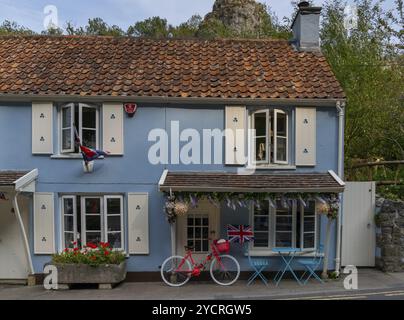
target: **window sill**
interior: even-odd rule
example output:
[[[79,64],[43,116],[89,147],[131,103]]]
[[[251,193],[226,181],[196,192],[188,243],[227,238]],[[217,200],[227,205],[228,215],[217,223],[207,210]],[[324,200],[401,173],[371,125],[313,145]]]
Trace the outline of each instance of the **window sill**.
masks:
[[[287,170],[292,170],[296,169],[296,166],[292,165],[256,165],[258,166],[247,165],[246,168],[248,170]]]
[[[275,252],[274,252],[270,249],[251,249],[250,252],[250,256],[253,257],[275,257],[279,256],[279,254]],[[305,252],[297,252],[295,255],[295,257],[313,257],[318,256],[315,251],[307,251]],[[248,253],[244,253],[245,256],[248,256]],[[321,256],[323,256],[323,254],[319,255]]]
[[[51,155],[50,159],[83,159],[82,155],[81,154],[73,153],[75,154],[71,153],[73,154],[57,154]],[[100,159],[104,159],[104,156],[101,156],[96,160]]]

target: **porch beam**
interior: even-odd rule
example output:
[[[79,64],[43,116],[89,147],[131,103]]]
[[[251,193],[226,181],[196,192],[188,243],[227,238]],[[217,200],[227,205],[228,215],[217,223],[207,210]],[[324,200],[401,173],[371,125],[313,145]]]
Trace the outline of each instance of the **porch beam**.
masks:
[[[18,203],[18,199],[19,192],[18,192],[14,194],[13,201],[14,212],[18,221],[22,236],[25,248],[27,259],[29,263],[30,270],[30,274],[35,274],[31,255],[31,254],[28,240],[26,231],[24,226],[19,207]]]

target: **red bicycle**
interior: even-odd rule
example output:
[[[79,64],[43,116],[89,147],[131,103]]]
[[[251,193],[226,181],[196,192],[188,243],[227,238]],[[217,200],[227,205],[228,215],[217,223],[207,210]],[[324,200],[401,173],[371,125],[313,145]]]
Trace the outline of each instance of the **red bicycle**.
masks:
[[[164,282],[169,286],[178,287],[187,283],[191,277],[198,277],[208,264],[210,261],[210,274],[212,278],[217,284],[227,286],[231,285],[236,282],[240,274],[240,266],[237,260],[231,255],[220,253],[228,253],[230,248],[229,241],[225,240],[215,241],[211,244],[211,252],[207,254],[206,258],[202,261],[198,263],[193,259],[192,254],[193,247],[185,247],[186,253],[185,257],[179,256],[171,256],[164,261],[161,267],[161,276]]]

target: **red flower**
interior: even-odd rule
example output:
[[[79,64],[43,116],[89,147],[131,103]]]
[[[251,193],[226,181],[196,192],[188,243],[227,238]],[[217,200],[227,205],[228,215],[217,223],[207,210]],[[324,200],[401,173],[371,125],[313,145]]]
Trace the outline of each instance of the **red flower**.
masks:
[[[111,253],[109,251],[105,251],[104,254],[106,256],[107,256]]]
[[[96,249],[97,247],[98,246],[94,244],[89,242],[89,244],[88,242],[86,246],[92,249]]]
[[[101,242],[100,245],[102,248],[109,248],[110,246],[109,242]]]
[[[76,252],[80,250],[78,249],[80,248],[76,247],[73,249],[75,253]]]
[[[66,248],[65,247],[64,252],[69,252],[69,248]]]

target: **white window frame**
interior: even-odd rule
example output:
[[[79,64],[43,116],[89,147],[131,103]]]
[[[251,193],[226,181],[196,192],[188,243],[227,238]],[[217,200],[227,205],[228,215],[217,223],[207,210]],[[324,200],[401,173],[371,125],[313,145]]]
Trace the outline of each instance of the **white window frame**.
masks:
[[[99,149],[99,108],[96,106],[80,103],[79,104],[79,136],[81,140],[83,136],[83,129],[86,130],[95,130],[96,134],[96,144],[95,148],[98,149]],[[95,109],[96,113],[96,128],[83,128],[83,123],[82,119],[83,111],[82,113],[83,108]]]
[[[274,122],[273,120],[274,126],[274,150],[273,154],[274,160],[273,158],[273,163],[280,164],[288,164],[289,157],[288,153],[289,147],[289,136],[288,132],[289,128],[289,123],[288,125],[289,119],[288,115],[285,111],[277,109],[274,109]],[[286,149],[285,151],[286,155],[286,161],[278,160],[278,158],[277,141],[278,137],[286,140]],[[277,124],[278,114],[282,114],[285,115],[286,121],[286,131],[285,129],[286,136],[279,136],[277,130]]]
[[[116,250],[124,250],[124,241],[125,237],[124,237],[123,210],[124,210],[123,205],[123,196],[119,195],[104,195],[104,235],[105,239],[103,240],[108,243],[108,234],[116,233],[120,233],[121,235],[121,247],[119,248],[113,248]],[[120,213],[118,214],[111,214],[109,215],[107,211],[108,210],[107,203],[108,199],[119,199],[120,201]],[[110,216],[119,216],[120,218],[120,231],[108,231],[108,217],[112,217]]]
[[[300,207],[300,215],[301,213],[300,222],[300,246],[303,252],[304,251],[314,251],[317,249],[317,245],[318,237],[317,238],[318,232],[318,220],[319,218],[317,214],[316,204],[314,200],[314,214],[306,216],[309,217],[314,217],[314,231],[312,231],[308,232],[304,231],[304,220],[305,214],[304,210],[305,208],[302,204],[298,204]],[[304,246],[304,234],[307,233],[314,233],[314,247],[310,247],[306,248]]]
[[[315,239],[313,248],[304,248],[303,238],[304,230],[304,211],[305,207],[297,201],[293,201],[292,210],[292,247],[296,247],[297,233],[297,215],[300,214],[300,249],[304,252],[311,252],[316,250],[318,246],[319,224],[319,217],[316,210],[316,203],[314,204],[315,208],[314,220],[315,222],[314,231],[314,235]],[[272,250],[272,248],[276,247],[276,209],[270,206],[269,205],[268,222],[269,220],[268,237],[268,247],[257,247],[254,242],[250,248],[253,250],[258,252]],[[255,232],[254,219],[255,216],[254,211],[254,207],[253,203],[250,207],[250,224],[252,227],[253,232]],[[299,208],[301,210],[296,210]]]
[[[254,210],[254,204],[251,204],[250,208],[251,216],[250,223],[252,227],[252,230],[255,234],[255,225],[254,221],[256,216],[267,216],[268,220],[268,245],[267,247],[259,246],[255,246],[255,242],[254,241],[251,247],[251,248],[255,250],[270,250],[272,247],[273,243],[273,238],[271,235],[272,231],[273,232],[272,228],[273,222],[273,210],[274,210],[270,205],[268,208],[268,214],[266,215],[255,215]]]
[[[288,207],[284,208],[279,208],[281,209],[289,211],[291,210],[290,214],[286,215],[284,215],[283,216],[291,216],[292,220],[292,232],[291,230],[292,236],[291,243],[291,247],[296,247],[296,213],[297,215],[295,201],[293,201],[292,208]],[[276,244],[276,236],[277,232],[287,233],[291,233],[288,231],[277,231],[276,227],[277,225],[277,218],[278,216],[277,212],[278,208],[274,208],[273,210],[274,214],[274,218],[273,223],[271,227],[273,234],[273,247],[278,247]]]
[[[87,231],[92,232],[98,232],[98,230],[87,230],[86,225],[86,216],[90,215],[98,216],[98,214],[87,214],[85,211],[85,199],[92,198],[96,198],[100,200],[100,208],[101,230],[99,230],[101,234],[101,242],[108,242],[108,233],[121,233],[121,248],[112,248],[115,250],[124,251],[125,245],[124,215],[124,204],[122,195],[98,194],[93,195],[89,194],[82,195],[78,194],[73,195],[65,195],[61,196],[62,230],[61,229],[62,239],[62,243],[61,247],[65,250],[65,234],[64,215],[65,217],[64,199],[73,199],[74,213],[73,221],[74,225],[74,241],[81,240],[81,245],[84,246],[87,242]],[[107,199],[120,199],[120,214],[114,214],[108,216],[120,216],[120,231],[108,231]],[[81,205],[80,216],[78,216],[77,207],[77,197],[80,196],[80,203]],[[78,218],[81,222],[81,234],[78,233],[77,226]]]
[[[83,128],[86,130],[96,130],[96,144],[95,148],[100,149],[99,141],[100,139],[100,109],[98,106],[81,103],[78,104],[78,106],[73,103],[63,104],[60,108],[59,117],[59,152],[61,154],[80,154],[80,152],[75,152],[75,131],[74,127],[75,123],[75,109],[78,108],[79,118],[78,122],[79,122],[76,126],[77,132],[81,140],[82,138],[83,127],[82,124],[82,111],[83,107],[88,108],[92,108],[96,110],[96,128]],[[72,143],[71,148],[63,149],[63,137],[62,133],[64,128],[63,127],[63,109],[71,107],[71,138]]]
[[[251,119],[252,123],[252,128],[254,131],[252,138],[251,144],[252,148],[252,154],[251,163],[256,164],[269,164],[270,162],[270,142],[269,144],[270,138],[270,126],[269,109],[264,109],[266,110],[258,110],[252,113]],[[265,114],[266,122],[265,136],[258,136],[258,138],[256,134],[255,121],[255,115],[260,114],[260,113],[264,113]],[[265,137],[266,158],[265,160],[257,161],[256,158],[256,139],[259,138],[263,138]]]
[[[81,196],[81,210],[80,214],[81,220],[81,232],[82,246],[86,245],[87,243],[87,237],[86,233],[89,232],[100,232],[101,236],[101,241],[105,243],[104,227],[104,223],[103,204],[104,204],[102,196],[95,196],[88,195],[84,196]],[[91,199],[94,198],[99,199],[100,203],[100,213],[98,214],[88,214],[86,213],[85,202],[86,199]],[[86,217],[89,216],[97,216],[99,215],[100,217],[100,230],[89,230],[88,232],[86,225]]]
[[[260,109],[249,113],[249,126],[250,126],[248,144],[249,142],[249,151],[248,164],[251,165],[265,166],[282,165],[289,165],[289,116],[288,112],[278,109],[268,108],[266,109]],[[255,113],[266,113],[266,121],[267,125],[266,130],[266,160],[260,161],[256,160],[256,146]],[[286,139],[286,161],[282,161],[277,159],[277,137]],[[279,136],[277,133],[277,114],[284,114],[286,118],[286,136]],[[270,143],[271,137],[271,129],[273,129],[273,140],[273,144]],[[273,128],[271,126],[271,117],[273,117]],[[271,160],[271,149],[273,152],[273,157]],[[250,134],[251,130],[252,134]]]
[[[65,216],[72,216],[70,215],[65,214],[65,210],[64,201],[66,199],[71,199],[73,202],[73,241],[77,241],[78,239],[77,224],[77,205],[76,200],[77,200],[76,196],[66,195],[61,197],[62,218],[62,224],[61,222],[62,228],[62,247],[66,249],[65,243],[66,245],[65,233],[71,233],[71,231],[66,231],[65,228]]]
[[[60,152],[63,153],[70,153],[74,152],[75,146],[74,122],[75,115],[74,108],[75,110],[74,105],[73,103],[68,103],[70,104],[63,105],[60,110],[60,132],[59,130],[60,136]],[[71,135],[71,144],[70,148],[63,149],[63,131],[70,129]],[[70,114],[71,120],[70,127],[63,127],[63,110],[70,108]]]

